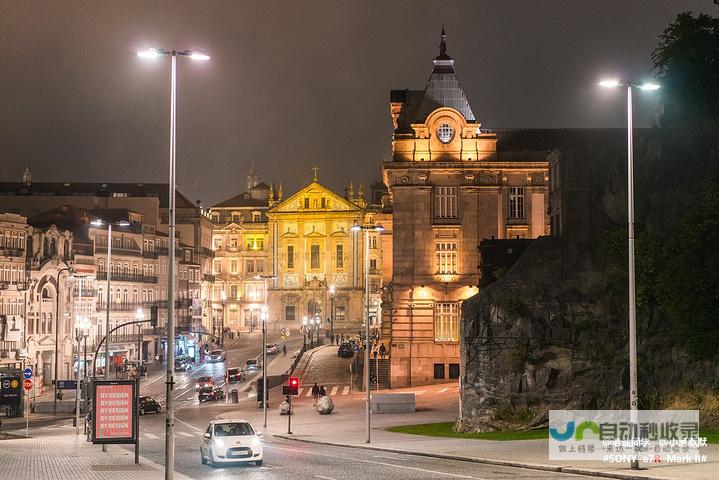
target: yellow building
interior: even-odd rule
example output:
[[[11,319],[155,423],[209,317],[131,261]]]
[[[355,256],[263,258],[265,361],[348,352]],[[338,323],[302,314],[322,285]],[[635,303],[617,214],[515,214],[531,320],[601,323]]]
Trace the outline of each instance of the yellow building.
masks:
[[[350,186],[344,198],[317,182],[315,167],[315,177],[311,183],[286,199],[273,202],[267,214],[272,264],[268,279],[269,309],[268,320],[271,325],[288,326],[292,332],[297,332],[304,320],[320,319],[323,332],[330,328],[329,319],[334,318],[334,333],[357,333],[363,323],[364,314],[365,258],[364,232],[351,230],[352,226],[374,222],[374,213],[366,204],[361,188],[356,194]],[[381,250],[375,233],[370,233],[369,245],[370,283],[372,292],[370,314],[371,324],[376,324],[379,317],[379,290],[381,286]]]

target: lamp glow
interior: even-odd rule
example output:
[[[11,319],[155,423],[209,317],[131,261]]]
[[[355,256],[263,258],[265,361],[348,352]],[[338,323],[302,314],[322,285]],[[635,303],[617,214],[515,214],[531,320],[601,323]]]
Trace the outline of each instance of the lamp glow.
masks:
[[[92,226],[103,226],[104,224],[104,222],[103,221],[99,219],[95,219],[90,222]]]
[[[660,87],[660,85],[652,83],[644,83],[638,87],[642,90],[649,91],[658,90]]]
[[[210,59],[210,56],[203,53],[198,52],[194,52],[190,54],[190,58],[193,60],[200,61],[206,61]]]
[[[619,80],[615,79],[607,79],[599,82],[599,86],[606,88],[614,88],[620,86],[620,84]]]
[[[144,50],[137,52],[137,56],[141,58],[151,59],[155,59],[159,56],[160,56],[159,52],[156,49],[152,48],[150,49]]]

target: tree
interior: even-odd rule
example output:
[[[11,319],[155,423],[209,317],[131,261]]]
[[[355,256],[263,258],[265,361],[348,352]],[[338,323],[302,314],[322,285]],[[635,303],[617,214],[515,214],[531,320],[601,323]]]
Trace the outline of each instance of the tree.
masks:
[[[696,18],[689,11],[678,15],[673,23],[668,26],[660,37],[659,45],[652,54],[653,69],[661,83],[664,105],[663,126],[670,126],[680,121],[707,115],[715,116],[719,115],[719,33],[719,18],[700,13]]]

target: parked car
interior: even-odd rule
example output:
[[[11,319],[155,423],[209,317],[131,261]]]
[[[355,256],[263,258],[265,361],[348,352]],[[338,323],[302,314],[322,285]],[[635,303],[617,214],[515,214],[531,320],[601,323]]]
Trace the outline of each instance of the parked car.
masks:
[[[246,371],[255,371],[260,369],[261,367],[261,362],[259,362],[255,359],[247,359],[246,362],[244,369]]]
[[[174,371],[190,371],[192,368],[192,364],[188,361],[184,359],[175,359]]]
[[[227,383],[245,381],[245,375],[243,370],[239,368],[228,368],[227,371]]]
[[[219,400],[225,397],[224,391],[222,388],[215,386],[209,386],[200,388],[198,394],[198,399],[200,403],[204,401],[215,400]]]
[[[279,353],[281,349],[279,345],[276,343],[266,344],[266,350],[268,354],[274,354]]]
[[[207,387],[211,387],[215,386],[215,382],[212,376],[202,376],[200,377],[199,377],[196,383],[196,390],[200,390],[202,388]]]
[[[249,463],[253,462],[259,467],[263,462],[263,447],[259,437],[261,433],[254,430],[250,423],[245,420],[237,420],[228,419],[211,421],[204,434],[200,448],[201,458],[201,463],[214,467],[218,464],[236,462]]]
[[[160,413],[161,407],[159,403],[151,397],[147,396],[140,396],[138,402],[138,411],[139,415],[143,415],[148,412]]]
[[[207,358],[207,362],[221,362],[225,361],[226,357],[224,350],[212,350]]]
[[[353,347],[352,344],[348,343],[342,343],[338,348],[338,356],[342,358],[349,358],[353,357],[354,353]]]

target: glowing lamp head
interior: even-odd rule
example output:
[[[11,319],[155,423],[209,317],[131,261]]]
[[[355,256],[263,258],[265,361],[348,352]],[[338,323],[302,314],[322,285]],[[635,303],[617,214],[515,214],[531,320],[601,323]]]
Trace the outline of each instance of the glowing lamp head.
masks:
[[[606,88],[614,88],[620,86],[620,83],[618,79],[606,79],[599,82],[599,86]]]
[[[648,82],[646,82],[639,86],[640,90],[651,91],[658,90],[661,86],[657,84]]]
[[[103,226],[104,224],[104,222],[100,219],[96,219],[89,222],[94,226]]]
[[[211,58],[208,55],[200,52],[193,52],[189,55],[191,59],[197,61],[207,61]]]
[[[160,53],[154,48],[148,48],[150,49],[142,50],[137,52],[137,56],[141,58],[150,59],[155,59],[160,56]]]

